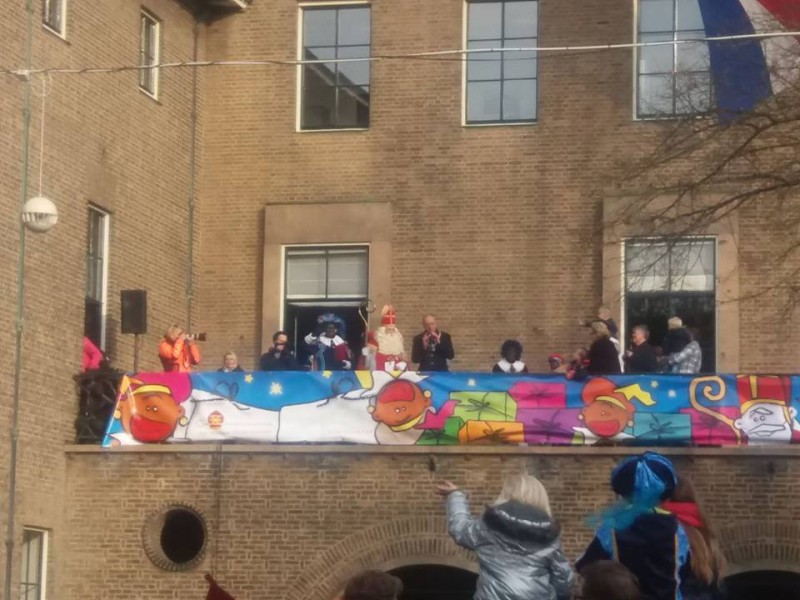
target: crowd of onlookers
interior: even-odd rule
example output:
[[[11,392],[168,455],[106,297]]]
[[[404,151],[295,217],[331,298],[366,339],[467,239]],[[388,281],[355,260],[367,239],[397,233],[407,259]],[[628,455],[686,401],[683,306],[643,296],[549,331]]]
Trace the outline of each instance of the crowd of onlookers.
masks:
[[[720,580],[724,564],[712,526],[700,508],[692,485],[686,477],[678,474],[670,461],[660,454],[649,452],[622,460],[610,475],[611,487],[620,501],[588,518],[595,528],[595,536],[581,557],[572,566],[561,549],[560,527],[549,503],[548,494],[542,483],[530,475],[516,474],[507,478],[497,499],[478,517],[472,516],[465,492],[449,481],[438,483],[434,491],[445,498],[449,534],[458,545],[475,552],[480,567],[474,600],[717,600],[723,597]],[[368,570],[351,579],[344,591],[343,600],[399,600],[403,583],[391,574]]]

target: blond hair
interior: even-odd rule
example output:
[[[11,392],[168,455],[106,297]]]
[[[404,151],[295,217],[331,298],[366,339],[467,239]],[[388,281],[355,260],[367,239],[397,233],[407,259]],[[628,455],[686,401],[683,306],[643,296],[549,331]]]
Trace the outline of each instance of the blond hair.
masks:
[[[610,337],[610,333],[608,327],[604,322],[600,321],[593,321],[590,325],[591,332],[600,337]]]
[[[164,337],[169,340],[175,340],[179,337],[182,332],[183,334],[183,329],[176,324],[171,325],[165,332]]]
[[[683,327],[683,323],[680,317],[675,316],[668,319],[668,329],[678,329]]]
[[[495,506],[509,501],[514,501],[537,508],[551,515],[551,512],[548,493],[542,483],[536,478],[530,475],[520,473],[507,476],[500,494],[494,502]]]
[[[230,351],[225,352],[223,356],[223,360],[230,356],[232,356],[238,363],[238,358],[236,354],[233,350],[228,350]]]

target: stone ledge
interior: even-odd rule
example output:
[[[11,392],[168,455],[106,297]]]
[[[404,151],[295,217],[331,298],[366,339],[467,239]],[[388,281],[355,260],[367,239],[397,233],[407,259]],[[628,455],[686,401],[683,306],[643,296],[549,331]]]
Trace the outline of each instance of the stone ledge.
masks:
[[[388,455],[484,455],[517,456],[524,455],[589,457],[596,456],[623,456],[653,450],[669,456],[706,457],[800,457],[800,446],[699,448],[691,447],[673,447],[653,448],[641,446],[632,447],[560,446],[394,446],[340,445],[322,444],[318,445],[276,444],[155,444],[106,448],[94,445],[65,445],[66,455],[161,454],[223,454],[228,455],[247,454],[281,455],[294,454]]]

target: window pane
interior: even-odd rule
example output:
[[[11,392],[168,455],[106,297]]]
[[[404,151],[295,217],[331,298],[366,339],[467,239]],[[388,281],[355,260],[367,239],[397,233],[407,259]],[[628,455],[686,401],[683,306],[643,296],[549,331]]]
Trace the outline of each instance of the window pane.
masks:
[[[469,81],[492,80],[500,80],[502,75],[501,69],[502,55],[498,52],[483,52],[485,53],[470,54],[468,62],[468,72],[467,76]],[[484,40],[484,41],[469,42],[468,48],[501,48],[502,44],[501,40]]]
[[[517,51],[504,53],[504,67],[503,74],[505,79],[513,79],[533,78],[537,77],[536,52],[530,52]],[[537,43],[536,37],[514,40],[506,40],[502,46],[508,48],[535,47]]]
[[[333,253],[329,254],[328,277],[328,293],[329,297],[353,296],[362,297],[367,295],[368,289],[368,274],[367,253],[360,252],[356,253],[339,254]]]
[[[343,9],[339,10],[339,18],[338,45],[369,45],[371,40],[370,37],[370,8],[347,9]]]
[[[339,78],[337,84],[341,86],[356,85],[368,85],[370,82],[370,61],[366,61],[343,62],[338,63]],[[338,49],[338,58],[362,58],[369,57],[370,51],[370,46],[351,46]]]
[[[704,29],[704,25],[698,0],[676,0],[677,22],[677,28],[679,31],[694,30],[700,30]]]
[[[669,287],[669,245],[658,243],[634,243],[625,245],[625,268],[626,290],[630,292],[657,291],[667,291]]]
[[[674,45],[660,45],[658,46],[647,46],[639,48],[639,70],[640,74],[659,73],[657,74],[670,73],[673,71]],[[672,34],[644,34],[639,38],[642,43],[650,42],[671,41],[673,38]]]
[[[342,87],[338,88],[338,101],[336,117],[336,127],[357,127],[366,128],[369,124],[369,103],[370,99],[368,86],[359,86],[357,87]]]
[[[715,287],[715,254],[714,243],[706,240],[676,245],[672,250],[671,271],[672,287],[673,291],[713,291]]]
[[[705,42],[691,42],[677,45],[677,71],[708,71],[710,68],[710,60],[708,44]],[[704,33],[700,30],[695,32],[687,32],[678,34],[676,38],[682,40],[689,39],[696,39],[704,37]]]
[[[513,80],[504,82],[503,93],[503,121],[530,121],[535,120],[537,103],[536,92],[536,80]]]
[[[674,31],[674,9],[673,0],[640,0],[639,5],[639,32],[665,32]]]
[[[710,109],[712,101],[712,85],[709,73],[699,73],[679,74],[677,75],[676,88],[676,111],[680,114],[689,114],[705,112]]]
[[[325,297],[326,289],[325,283],[326,273],[326,263],[324,253],[289,256],[287,260],[286,285],[286,297]]]
[[[23,529],[23,541],[21,551],[21,564],[20,595],[23,600],[40,600],[41,594],[42,573],[44,566],[44,540],[45,532],[35,530]]]
[[[515,2],[505,2],[504,38],[528,38],[537,36],[537,1],[515,1]]]
[[[336,9],[305,9],[303,13],[304,20],[303,35],[303,46],[331,46],[336,44]]]
[[[500,113],[501,95],[501,82],[469,82],[467,90],[467,120],[470,122],[487,122],[498,121],[501,117]]]
[[[673,102],[673,80],[672,75],[643,75],[639,77],[639,102],[638,113],[641,115],[669,115],[674,113]]]
[[[487,39],[498,39],[502,37],[502,2],[473,2],[469,4],[468,23],[468,40]]]

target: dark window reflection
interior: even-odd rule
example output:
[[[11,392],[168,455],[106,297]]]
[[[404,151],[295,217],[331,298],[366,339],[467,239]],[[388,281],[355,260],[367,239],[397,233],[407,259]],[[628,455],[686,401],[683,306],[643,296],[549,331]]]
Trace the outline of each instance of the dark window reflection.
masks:
[[[537,117],[537,57],[534,51],[511,51],[507,52],[483,52],[470,54],[467,63],[466,120],[470,124],[517,122],[534,122]],[[467,49],[531,48],[537,46],[538,37],[538,0],[510,0],[485,2],[476,0],[469,3]]]
[[[330,59],[351,59],[368,58],[370,54],[370,8],[363,6],[356,7],[308,8],[303,10],[303,59],[322,62],[304,65],[302,77],[302,102],[301,129],[365,128],[369,126],[370,62],[363,60],[345,60],[341,62],[324,62]]]

